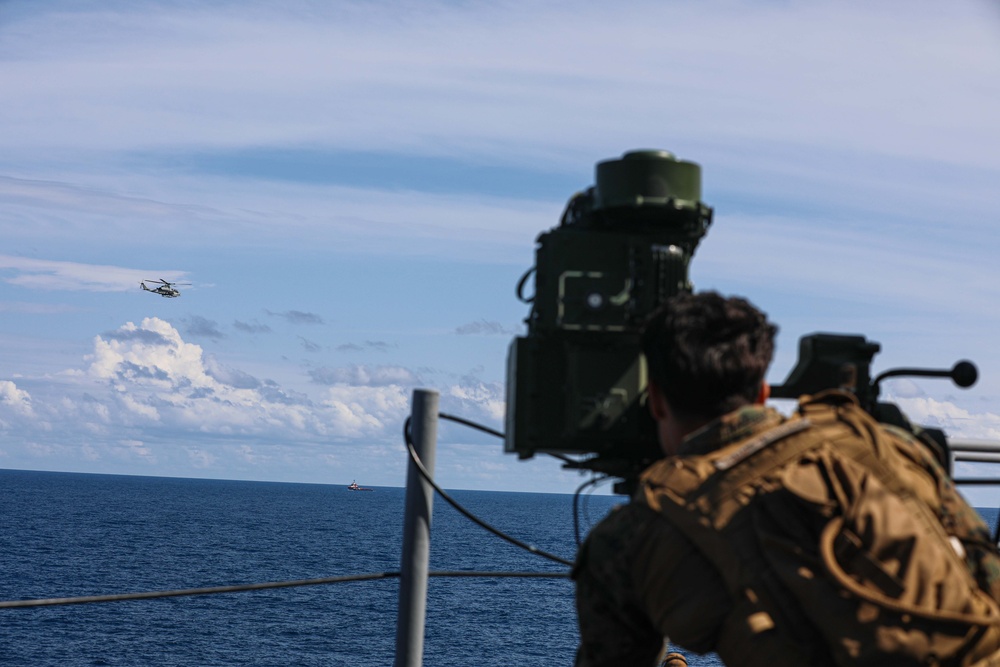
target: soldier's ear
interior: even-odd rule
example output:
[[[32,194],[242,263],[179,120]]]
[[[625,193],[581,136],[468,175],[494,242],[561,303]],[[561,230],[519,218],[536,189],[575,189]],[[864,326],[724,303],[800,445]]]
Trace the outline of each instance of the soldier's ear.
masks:
[[[756,405],[764,405],[770,396],[771,392],[771,388],[768,382],[766,381],[762,381],[760,389],[757,398],[754,403]]]

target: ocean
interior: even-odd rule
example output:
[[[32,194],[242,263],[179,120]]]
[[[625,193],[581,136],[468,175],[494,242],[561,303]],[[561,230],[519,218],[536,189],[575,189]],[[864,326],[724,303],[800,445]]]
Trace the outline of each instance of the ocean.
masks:
[[[351,492],[345,486],[183,479],[0,470],[0,601],[178,589],[399,571],[405,489],[379,487],[373,492]],[[0,609],[0,665],[175,666],[209,665],[284,666],[392,665],[394,657],[398,582],[397,578],[265,591],[27,609]],[[433,579],[429,579],[424,664],[430,667],[485,665],[539,666],[572,665],[577,639],[572,583],[566,579]],[[571,560],[576,552],[570,494],[453,491],[453,497],[484,520],[539,548]],[[432,526],[431,570],[530,571],[560,572],[565,567],[526,552],[482,530],[436,496]],[[581,531],[596,523],[621,497],[592,495],[581,498]],[[707,667],[721,664],[715,656],[689,656],[691,666]]]
[[[343,485],[316,485],[36,472],[0,470],[0,600],[78,596],[189,588],[394,571],[400,570],[404,488],[378,488],[373,492],[351,492]],[[0,665],[391,665],[394,659],[398,580],[393,579],[230,594],[26,609],[0,609]],[[424,665],[571,665],[577,638],[571,581],[562,579],[431,579],[429,583]],[[537,547],[571,560],[575,553],[571,495],[454,491],[453,497],[486,521]],[[560,572],[567,568],[528,553],[482,530],[437,497],[433,504],[431,570],[530,571]],[[582,529],[599,520],[619,498],[593,495],[583,498]]]

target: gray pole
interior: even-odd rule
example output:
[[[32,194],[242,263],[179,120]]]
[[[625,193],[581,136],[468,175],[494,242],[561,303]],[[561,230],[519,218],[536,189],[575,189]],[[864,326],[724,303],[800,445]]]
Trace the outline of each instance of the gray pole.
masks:
[[[409,461],[407,479],[397,624],[395,667],[422,667],[428,574],[433,489],[422,477],[413,462]],[[433,475],[435,462],[439,396],[437,391],[417,389],[413,391],[412,407],[411,434],[414,447],[425,468]]]

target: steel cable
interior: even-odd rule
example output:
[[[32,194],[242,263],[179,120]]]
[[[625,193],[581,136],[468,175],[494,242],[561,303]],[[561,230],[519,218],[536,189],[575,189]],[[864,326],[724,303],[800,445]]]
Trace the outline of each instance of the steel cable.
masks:
[[[542,557],[572,568],[573,562],[542,550],[530,544],[513,537],[494,527],[473,514],[456,501],[435,482],[433,478],[420,459],[413,445],[410,433],[411,418],[407,418],[404,424],[404,440],[411,459],[422,478],[447,502],[464,516],[489,532],[512,544]],[[462,420],[462,422],[480,429],[478,425]]]
[[[207,595],[331,584],[384,579],[398,579],[401,575],[399,571],[272,582],[159,591],[87,596],[22,600],[0,601],[0,609],[24,608],[138,600],[144,600],[186,596]],[[429,571],[428,576],[435,577],[495,578],[567,578],[569,573],[561,572],[491,572],[469,571]]]

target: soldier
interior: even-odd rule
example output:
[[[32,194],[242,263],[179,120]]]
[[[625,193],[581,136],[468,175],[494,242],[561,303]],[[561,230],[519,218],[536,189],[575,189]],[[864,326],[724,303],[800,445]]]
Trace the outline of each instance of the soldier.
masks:
[[[777,328],[746,300],[709,292],[676,296],[650,318],[641,341],[649,372],[649,405],[665,457],[645,470],[632,502],[617,509],[595,527],[580,550],[574,570],[581,641],[577,656],[578,666],[653,665],[663,658],[665,639],[696,653],[716,651],[727,666],[874,665],[1000,665],[1000,558],[983,521],[963,500],[931,453],[913,434],[875,422],[848,392],[832,391],[801,399],[797,413],[788,419],[764,405],[770,389],[765,381]]]

